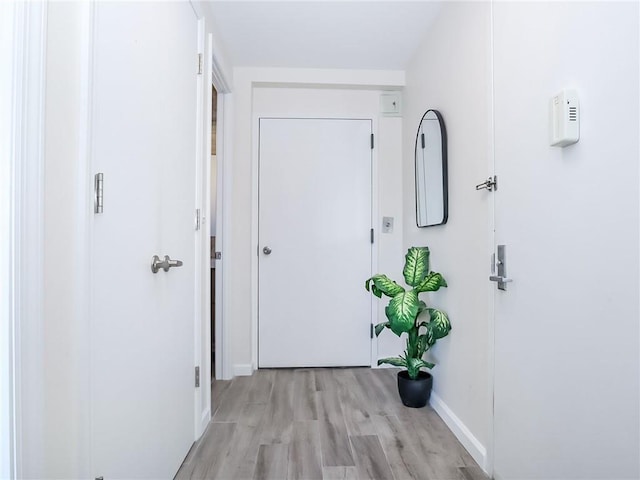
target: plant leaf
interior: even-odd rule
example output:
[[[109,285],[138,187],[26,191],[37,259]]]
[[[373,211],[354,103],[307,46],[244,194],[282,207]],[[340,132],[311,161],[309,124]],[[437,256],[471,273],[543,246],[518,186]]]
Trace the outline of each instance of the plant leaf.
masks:
[[[426,368],[433,369],[431,368],[435,367],[435,364],[433,363],[422,360],[420,360],[421,364],[421,367]]]
[[[379,335],[385,327],[389,328],[390,326],[389,322],[383,322],[376,325],[375,325],[374,329],[376,337],[379,336]]]
[[[428,349],[435,344],[436,341],[430,328],[427,328],[427,332],[425,334],[418,336],[417,353],[417,358],[421,358]]]
[[[403,333],[408,331],[415,326],[415,320],[417,316],[419,307],[418,294],[414,291],[400,293],[392,298],[385,310],[386,315],[390,323],[389,327],[395,334],[399,336]]]
[[[411,379],[415,379],[418,378],[419,372],[421,368],[434,368],[435,364],[425,361],[419,358],[408,358],[407,361],[407,366],[408,374]]]
[[[378,365],[385,364],[389,364],[394,366],[403,367],[407,368],[407,363],[403,358],[395,357],[390,357],[388,358],[383,358],[378,360],[377,363]]]
[[[442,338],[448,335],[448,334],[451,329],[451,325],[448,317],[444,311],[432,308],[427,309],[431,319],[427,328],[432,331],[434,339],[435,340]]]
[[[414,287],[420,284],[428,274],[429,268],[429,251],[428,247],[410,247],[405,257],[405,265],[403,271],[404,278],[407,284]]]
[[[365,288],[367,291],[371,291],[373,294],[379,298],[381,298],[382,294],[379,290],[375,285],[375,283],[371,284],[372,279],[374,278],[370,278],[366,280],[365,284]]]
[[[394,281],[390,279],[385,275],[381,274],[376,274],[370,279],[373,283],[374,295],[376,289],[383,294],[389,297],[393,297],[400,293],[404,292],[406,290]],[[380,294],[376,296],[380,298]],[[368,279],[367,283],[370,281]]]
[[[425,361],[419,358],[409,358],[407,361],[407,366],[408,374],[411,379],[417,379],[421,368],[434,368],[435,364]]]
[[[419,302],[418,316],[419,315],[428,308],[425,302],[421,300]]]
[[[440,273],[435,272],[431,272],[426,276],[420,284],[414,289],[418,292],[422,292],[437,291],[441,287],[447,287],[447,283]]]

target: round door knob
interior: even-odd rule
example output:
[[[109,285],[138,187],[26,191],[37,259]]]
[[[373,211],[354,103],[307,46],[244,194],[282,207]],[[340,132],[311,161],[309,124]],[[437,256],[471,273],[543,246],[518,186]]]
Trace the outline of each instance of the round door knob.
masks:
[[[263,253],[266,255],[267,255],[271,254],[272,250],[267,246],[266,245],[263,249]]]

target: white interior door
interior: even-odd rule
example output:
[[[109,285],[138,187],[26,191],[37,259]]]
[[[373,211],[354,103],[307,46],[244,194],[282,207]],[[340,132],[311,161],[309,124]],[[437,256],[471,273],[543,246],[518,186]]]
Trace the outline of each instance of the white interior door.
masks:
[[[195,247],[196,166],[197,20],[189,2],[128,3],[100,2],[96,3],[93,115],[93,163],[95,171],[104,173],[104,212],[95,215],[92,262],[93,296],[91,361],[93,474],[106,478],[172,478],[194,440],[194,363]],[[182,261],[183,266],[151,273],[152,256],[156,255]]]
[[[371,300],[364,288],[364,281],[371,276],[372,157],[370,141],[373,123],[369,120],[304,119],[264,119],[260,120],[259,143],[260,192],[259,203],[259,367],[343,366],[370,365],[370,348]]]

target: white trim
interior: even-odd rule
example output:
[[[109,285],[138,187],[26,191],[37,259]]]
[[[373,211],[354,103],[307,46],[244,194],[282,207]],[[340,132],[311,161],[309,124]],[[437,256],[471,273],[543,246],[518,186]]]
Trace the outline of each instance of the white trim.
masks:
[[[371,276],[379,271],[380,239],[381,231],[379,227],[380,209],[379,167],[379,123],[377,117],[371,117],[371,131],[374,136],[374,147],[371,151],[371,223],[370,227],[374,232],[374,241],[371,247],[371,257],[370,261],[371,269],[370,274]],[[378,350],[378,338],[375,334],[371,336],[370,343],[370,368],[377,368]],[[370,306],[371,310],[370,321],[371,325],[375,326],[379,321],[379,314],[376,296],[370,295]]]
[[[491,282],[487,282],[488,305],[487,310],[488,327],[487,332],[487,366],[488,376],[487,376],[489,400],[487,407],[487,452],[485,472],[490,476],[495,475],[494,467],[495,455],[495,435],[494,431],[495,421],[494,413],[495,381],[495,299],[496,289]],[[487,176],[495,175],[495,119],[494,110],[495,106],[494,95],[494,5],[492,0],[490,6],[490,36],[488,49],[490,65],[489,74],[489,116],[488,121],[490,141],[488,143],[487,168],[488,172]],[[492,195],[488,204],[488,229],[487,233],[490,247],[495,252],[495,204],[496,196]],[[488,256],[494,252],[487,252]]]
[[[210,141],[203,137],[205,133],[205,113],[210,110],[204,106],[204,101],[210,96],[203,90],[207,84],[204,80],[204,64],[202,74],[196,76],[196,115],[195,164],[195,172],[194,218],[199,208],[199,218],[195,221],[200,223],[200,229],[196,234],[196,240],[194,246],[195,265],[200,265],[202,270],[195,269],[194,299],[194,367],[199,366],[200,370],[201,386],[209,383],[201,381],[210,377],[210,359],[207,363],[207,347],[209,343],[206,337],[208,319],[205,290],[208,283],[204,275],[206,271],[205,267],[208,263],[208,233],[202,220],[202,212],[206,211],[205,202],[207,162],[209,156],[203,151]],[[194,389],[194,441],[198,439],[204,431],[202,427],[202,415],[209,407],[203,399],[202,387]],[[194,54],[202,55],[203,63],[205,52],[205,20],[190,1],[197,21],[197,50]],[[203,339],[203,326],[206,334]],[[203,340],[206,344],[203,349]]]
[[[438,414],[460,442],[482,469],[487,473],[487,452],[485,446],[474,436],[470,430],[462,421],[442,400],[436,393],[432,392],[431,395],[430,405]]]
[[[203,432],[204,432],[211,419],[211,408],[206,408],[202,413],[200,420],[200,424],[199,427],[202,433]]]
[[[212,35],[210,35],[211,39],[211,70],[212,82],[219,94],[225,94],[231,92],[230,84],[228,80],[228,77],[222,66],[222,62],[217,51],[213,47],[213,42]]]
[[[222,252],[222,260],[216,260],[215,327],[216,344],[215,349],[215,378],[227,380],[233,377],[229,356],[230,349],[229,330],[227,323],[229,304],[228,300],[229,290],[227,286],[230,268],[227,248],[230,244],[230,225],[228,221],[231,215],[232,169],[231,159],[232,155],[232,97],[228,74],[224,69],[222,55],[214,43],[213,35],[209,33],[208,44],[208,104],[211,105],[211,84],[218,92],[217,109],[216,160],[217,164],[216,207],[216,250]],[[206,178],[206,201],[205,210],[209,210],[209,198],[211,194],[210,169]],[[206,121],[210,130],[211,120],[210,106]],[[210,159],[211,146],[210,141],[211,133],[209,129],[208,150]],[[209,345],[206,358],[209,366],[211,349]],[[210,293],[206,291],[205,296],[210,301]],[[211,219],[211,211],[206,218]],[[209,267],[206,275],[210,275]],[[211,401],[209,392],[209,405]],[[209,313],[208,322],[211,318]]]
[[[229,247],[231,243],[231,227],[230,222],[232,209],[233,155],[233,126],[234,97],[232,93],[219,94],[218,101],[217,146],[216,151],[218,174],[218,186],[221,190],[218,194],[217,242],[220,241],[218,250],[222,252],[221,269],[219,275],[216,268],[216,287],[217,291],[216,304],[217,310],[216,315],[220,314],[220,318],[216,317],[216,335],[220,334],[221,353],[216,358],[216,362],[221,363],[220,368],[216,373],[220,373],[219,379],[228,380],[233,377],[230,355],[231,348],[230,343],[229,311],[230,305],[229,297],[231,290],[228,286],[232,264],[229,260]]]
[[[233,376],[251,376],[255,370],[251,364],[235,364],[233,367]]]
[[[14,404],[15,324],[16,318],[14,306],[14,246],[17,242],[14,218],[15,218],[14,206],[17,200],[14,187],[15,183],[13,178],[17,163],[13,154],[14,138],[14,128],[16,121],[15,97],[13,93],[13,85],[19,81],[14,68],[15,63],[14,33],[19,30],[15,24],[15,3],[3,2],[0,7],[0,63],[5,67],[0,72],[0,150],[0,243],[3,247],[0,251],[0,428],[0,478],[15,479],[15,411]]]
[[[14,430],[14,474],[17,479],[26,476],[38,476],[44,453],[40,434],[44,393],[42,359],[44,347],[43,336],[44,208],[44,142],[47,5],[43,2],[17,2],[15,6],[16,18],[15,52],[14,75],[13,143],[14,178],[14,248],[13,252],[14,308]]]
[[[78,159],[76,163],[78,183],[77,187],[77,197],[75,217],[78,221],[77,228],[78,241],[77,262],[76,268],[79,288],[84,290],[78,294],[76,306],[78,319],[91,319],[93,304],[92,271],[93,265],[93,225],[94,219],[93,208],[93,170],[94,110],[93,106],[95,73],[94,68],[96,9],[95,2],[87,2],[82,5],[82,24],[80,63],[80,80],[79,125],[85,125],[79,131]],[[87,363],[77,370],[84,377],[78,379],[79,383],[86,386],[83,390],[82,412],[79,412],[80,438],[83,444],[80,457],[83,463],[79,471],[88,472],[93,471],[93,400],[94,390],[92,382],[93,365],[92,346],[94,340],[92,334],[92,326],[90,322],[77,322],[78,335],[85,340],[77,347],[82,350],[79,358],[85,358]]]
[[[361,89],[387,90],[395,90],[405,86],[405,72],[398,70],[367,70],[333,69],[287,68],[236,67],[234,71],[245,78],[251,78],[253,82],[265,86],[279,86],[286,85],[291,86],[298,85],[307,88],[344,88],[355,87]]]
[[[259,368],[259,264],[259,162],[259,150],[260,132],[259,128],[260,116],[259,114],[254,113],[251,122],[251,239],[251,248],[250,252],[251,260],[251,285],[250,289],[251,295],[251,363],[254,371]],[[253,111],[253,91],[254,87],[251,83],[251,108]]]
[[[215,190],[216,200],[216,251],[222,252],[224,244],[222,237],[226,230],[223,219],[224,215],[224,166],[222,162],[222,152],[224,141],[223,137],[225,128],[224,122],[225,108],[225,99],[226,95],[218,93],[217,98],[216,151],[216,186]],[[213,260],[215,264],[215,311],[211,312],[215,319],[215,379],[223,378],[224,366],[226,361],[225,354],[227,350],[226,344],[223,340],[224,330],[224,319],[223,307],[224,301],[222,292],[224,287],[223,276],[224,257],[219,260]],[[212,105],[212,87],[216,88],[210,80],[209,87],[209,105]],[[208,184],[207,196],[208,201],[207,208],[210,208],[211,190],[212,185]],[[208,179],[210,184],[211,174],[211,161],[209,161]],[[209,121],[209,137],[211,137],[211,121]],[[214,214],[210,211],[208,219]]]

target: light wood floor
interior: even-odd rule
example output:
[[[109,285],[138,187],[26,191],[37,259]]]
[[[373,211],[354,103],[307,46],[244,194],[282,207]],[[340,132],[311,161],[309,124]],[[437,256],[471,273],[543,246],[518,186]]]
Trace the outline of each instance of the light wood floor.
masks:
[[[239,480],[250,479],[299,480],[370,479],[393,480],[415,479],[436,480],[483,480],[487,477],[431,408],[413,409],[404,407],[398,399],[395,369],[346,368],[342,369],[292,369],[260,370],[250,377],[237,377],[231,381],[214,381],[212,388],[214,403],[213,418],[201,440],[194,445],[177,475],[176,479],[220,479]]]

